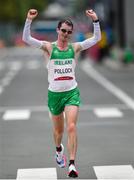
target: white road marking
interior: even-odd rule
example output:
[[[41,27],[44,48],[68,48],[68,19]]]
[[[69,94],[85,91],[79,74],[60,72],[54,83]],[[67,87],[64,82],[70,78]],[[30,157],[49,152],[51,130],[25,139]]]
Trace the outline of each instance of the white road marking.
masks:
[[[27,67],[27,68],[32,70],[33,69],[37,69],[41,66],[40,62],[34,61],[29,61],[29,63],[28,61],[26,65]]]
[[[87,110],[91,111],[95,109],[96,108],[110,108],[114,107],[122,110],[127,110],[131,108],[129,107],[124,104],[98,104],[100,105],[96,104],[95,105],[91,104],[83,104],[81,105],[80,106],[80,110],[83,111],[89,111]]]
[[[14,62],[10,63],[10,69],[9,70],[1,80],[0,87],[0,94],[2,94],[2,93],[5,89],[5,87],[10,85],[11,82],[16,75],[18,73],[22,66],[22,64],[18,62]]]
[[[87,61],[83,63],[81,68],[82,68],[83,71],[90,77],[96,81],[100,84],[110,92],[120,99],[122,101],[128,106],[132,109],[134,110],[134,100],[127,94],[123,91],[117,87],[112,83],[104,77],[98,72],[97,72]]]
[[[3,91],[3,87],[1,86],[0,86],[0,93],[1,95]]]
[[[96,174],[98,180],[107,180],[105,179],[112,180],[125,180],[134,179],[134,170],[132,166],[130,165],[114,165],[116,166],[112,165],[114,166],[95,166],[93,167]]]
[[[46,105],[42,106],[44,105],[38,105],[36,106],[1,106],[0,108],[0,112],[4,112],[11,109],[14,110],[28,109],[29,111],[36,112],[48,112],[48,106]],[[124,104],[106,104],[92,105],[84,104],[86,105],[81,105],[80,107],[80,111],[92,111],[97,108],[110,108],[114,107],[122,110],[127,110],[131,108],[129,107]]]
[[[4,62],[0,62],[0,70],[3,70],[5,67],[5,63]]]
[[[3,86],[3,87],[9,85],[14,77],[17,73],[17,72],[13,70],[9,70],[11,71],[8,71],[4,78],[1,80],[1,82]]]
[[[3,118],[3,120],[7,121],[10,120],[28,120],[30,118],[30,114],[31,114],[29,110],[8,110],[4,113]]]
[[[14,62],[11,62],[10,65],[11,70],[15,71],[19,71],[22,67],[22,63],[20,62],[16,62],[18,61]]]
[[[53,180],[57,180],[57,175],[56,168],[36,168],[38,169],[34,168],[36,169],[18,169],[17,174],[17,179],[15,180],[49,180],[49,179]]]
[[[109,118],[112,117],[110,118],[115,117],[122,117],[123,115],[123,113],[117,108],[113,108],[115,107],[111,108],[113,107],[109,108],[96,108],[93,110],[96,115],[101,118],[107,118],[107,117]]]
[[[32,61],[24,62],[20,62],[16,61],[10,62],[0,62],[0,70],[2,70],[6,68],[6,67],[14,71],[17,71],[25,67],[29,69],[29,70],[33,70],[36,69],[34,70],[41,68],[43,66],[44,68],[44,63],[42,64],[41,62],[34,60],[30,60]]]
[[[47,112],[48,111],[48,107],[46,106],[19,106],[21,107],[17,106],[18,107],[14,106],[7,106],[5,107],[0,107],[0,112],[4,112],[10,110],[10,109],[20,111],[18,110],[27,109],[30,111],[41,112]]]
[[[7,77],[8,76],[12,78],[17,74],[16,70],[14,71],[15,70],[11,70],[7,73]]]
[[[2,80],[2,82],[1,83],[3,87],[8,86],[10,83],[12,79],[13,78],[9,76],[5,76]]]

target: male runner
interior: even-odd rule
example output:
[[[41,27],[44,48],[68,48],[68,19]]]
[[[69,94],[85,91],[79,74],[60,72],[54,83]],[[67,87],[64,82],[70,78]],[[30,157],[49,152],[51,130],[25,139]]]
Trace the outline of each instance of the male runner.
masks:
[[[48,105],[51,116],[53,123],[53,129],[54,139],[56,147],[56,161],[58,166],[62,168],[66,166],[66,159],[64,153],[64,147],[62,143],[62,138],[64,130],[64,111],[65,113],[66,124],[68,139],[67,146],[69,154],[69,158],[68,177],[78,177],[78,173],[75,166],[75,162],[77,149],[77,133],[76,126],[79,108],[80,102],[80,95],[79,91],[75,77],[75,68],[77,56],[80,51],[87,49],[96,44],[101,38],[101,34],[99,22],[98,18],[96,14],[93,10],[87,10],[86,15],[93,20],[94,32],[92,37],[81,42],[71,43],[69,41],[73,32],[73,22],[69,19],[61,20],[58,24],[57,29],[56,29],[58,37],[56,42],[41,41],[36,39],[31,36],[30,29],[32,21],[37,15],[38,13],[36,9],[29,9],[23,32],[23,41],[29,45],[37,48],[41,48],[44,52],[48,59],[47,65],[48,73],[48,80],[49,84],[48,91]]]

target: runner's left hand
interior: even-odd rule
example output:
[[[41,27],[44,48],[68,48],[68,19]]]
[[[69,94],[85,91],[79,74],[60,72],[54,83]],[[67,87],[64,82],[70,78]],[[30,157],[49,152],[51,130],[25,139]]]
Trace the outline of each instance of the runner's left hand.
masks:
[[[91,8],[90,10],[86,10],[86,14],[87,16],[92,18],[93,21],[98,20],[98,17],[96,13],[95,14],[95,10],[94,12]]]

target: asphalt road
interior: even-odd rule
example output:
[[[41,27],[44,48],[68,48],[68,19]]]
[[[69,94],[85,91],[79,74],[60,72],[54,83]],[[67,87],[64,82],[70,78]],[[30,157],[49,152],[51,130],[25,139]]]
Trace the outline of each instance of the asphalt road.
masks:
[[[52,133],[52,123],[49,118],[47,106],[47,89],[48,85],[47,78],[47,71],[45,67],[45,61],[42,51],[37,49],[27,48],[12,48],[0,50],[0,179],[42,179],[46,180],[50,178],[57,179],[67,179],[66,173],[67,169],[59,169],[54,160],[55,150]],[[79,179],[134,179],[134,69],[125,67],[115,70],[103,65],[91,65],[88,60],[81,63],[79,62],[76,69],[76,73],[79,89],[80,87],[82,103],[80,109],[78,122],[77,126],[78,130],[78,150],[76,162],[76,165],[79,172]],[[64,145],[66,148],[66,130],[63,140]]]

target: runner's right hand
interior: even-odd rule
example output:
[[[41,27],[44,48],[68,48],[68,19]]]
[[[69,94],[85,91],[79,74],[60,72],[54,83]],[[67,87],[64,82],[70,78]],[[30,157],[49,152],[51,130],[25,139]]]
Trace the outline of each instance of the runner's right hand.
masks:
[[[30,9],[27,14],[27,18],[31,20],[32,20],[38,15],[38,11],[35,9]]]

